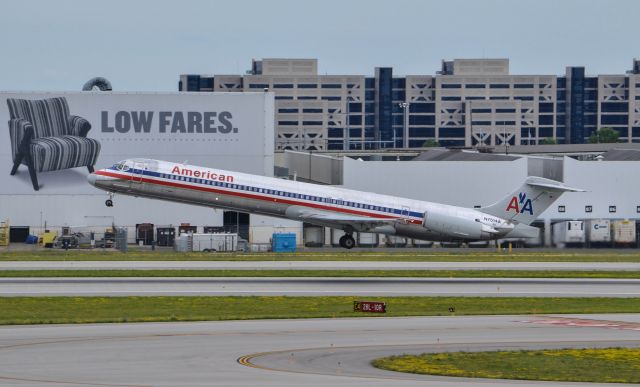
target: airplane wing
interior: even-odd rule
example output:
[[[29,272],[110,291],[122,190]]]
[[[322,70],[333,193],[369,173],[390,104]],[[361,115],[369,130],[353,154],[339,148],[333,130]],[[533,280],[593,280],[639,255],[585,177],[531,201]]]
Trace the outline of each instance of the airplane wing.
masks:
[[[365,216],[350,214],[341,214],[327,211],[311,209],[300,206],[292,206],[287,209],[286,213],[287,217],[291,219],[319,225],[337,228],[341,226],[349,225],[359,231],[368,231],[378,227],[392,224],[402,218],[374,218]]]

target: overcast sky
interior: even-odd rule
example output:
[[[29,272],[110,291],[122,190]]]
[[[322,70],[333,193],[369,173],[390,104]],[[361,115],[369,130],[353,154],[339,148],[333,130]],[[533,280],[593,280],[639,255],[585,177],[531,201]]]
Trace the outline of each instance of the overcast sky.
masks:
[[[320,74],[372,74],[376,66],[392,66],[396,75],[436,73],[442,59],[492,57],[510,58],[511,74],[564,74],[566,65],[586,66],[587,74],[620,74],[630,69],[633,57],[640,57],[639,33],[640,1],[630,0],[592,1],[580,0],[437,0],[396,0],[390,1],[368,0],[256,0],[208,1],[76,0],[0,1],[0,90],[80,90],[85,81],[94,76],[104,76],[110,80],[115,90],[176,91],[180,73],[239,74],[249,69],[252,58],[286,57],[318,58]]]

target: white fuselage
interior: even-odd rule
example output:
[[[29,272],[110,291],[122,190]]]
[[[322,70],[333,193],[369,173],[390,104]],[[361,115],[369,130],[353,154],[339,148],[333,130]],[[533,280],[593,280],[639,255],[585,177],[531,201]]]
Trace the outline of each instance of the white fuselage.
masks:
[[[514,225],[507,220],[467,208],[321,185],[154,160],[135,159],[124,161],[109,168],[96,171],[89,181],[97,187],[110,192],[186,203],[297,220],[340,229],[347,231],[372,232],[396,235],[419,239],[440,241],[453,240],[475,240],[498,239],[513,230]],[[309,217],[309,213],[324,216]]]

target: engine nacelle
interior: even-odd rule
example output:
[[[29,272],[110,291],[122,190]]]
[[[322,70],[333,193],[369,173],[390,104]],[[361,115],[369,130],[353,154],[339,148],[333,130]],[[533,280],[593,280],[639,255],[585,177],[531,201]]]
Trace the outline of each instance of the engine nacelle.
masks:
[[[465,240],[482,240],[491,239],[491,236],[499,232],[492,227],[482,223],[478,220],[461,216],[456,212],[437,212],[429,211],[424,214],[422,226],[433,232],[441,234],[452,239]]]

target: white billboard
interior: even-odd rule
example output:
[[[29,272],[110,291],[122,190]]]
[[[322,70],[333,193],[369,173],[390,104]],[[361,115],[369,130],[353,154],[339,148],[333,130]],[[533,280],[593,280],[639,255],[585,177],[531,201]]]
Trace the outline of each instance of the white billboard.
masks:
[[[95,92],[0,92],[0,125],[5,126],[4,134],[0,137],[0,174],[0,195],[31,194],[45,195],[72,194],[94,194],[98,191],[85,180],[90,170],[103,168],[124,159],[139,157],[159,159],[272,176],[274,143],[273,93],[143,93]]]

